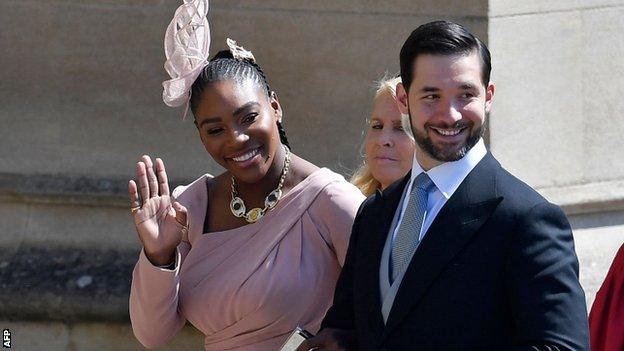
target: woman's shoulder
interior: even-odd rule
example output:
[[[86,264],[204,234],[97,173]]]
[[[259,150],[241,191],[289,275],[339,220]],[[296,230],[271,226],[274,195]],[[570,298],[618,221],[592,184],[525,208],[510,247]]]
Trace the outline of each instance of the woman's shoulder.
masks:
[[[294,185],[304,182],[309,187],[322,187],[321,194],[329,197],[333,192],[340,191],[350,193],[362,193],[354,186],[345,180],[344,176],[332,171],[331,169],[325,167],[321,168],[304,159],[294,155],[293,160],[293,173],[295,173]]]
[[[346,211],[350,213],[356,211],[365,198],[359,189],[345,179],[344,176],[334,172],[328,168],[321,168],[314,174],[317,178],[321,178],[322,188],[311,207],[312,211],[318,214],[330,214],[333,212],[341,212]]]
[[[290,172],[294,175],[291,181],[291,187],[293,187],[300,183],[304,181],[319,170],[319,167],[304,159],[292,153],[291,168]]]
[[[344,259],[347,249],[352,226],[358,210],[362,202],[365,198],[358,188],[346,181],[343,176],[334,172],[327,168],[322,168],[313,175],[324,179],[322,188],[311,205],[309,206],[308,211],[310,218],[326,242],[330,244],[334,249],[339,260],[341,267],[344,263]]]
[[[206,173],[190,183],[176,186],[172,192],[172,196],[178,200],[187,197],[191,197],[200,193],[204,193],[208,182],[213,180],[214,176],[208,173]]]
[[[329,198],[347,198],[352,200],[358,204],[358,206],[363,202],[366,197],[362,194],[361,190],[351,183],[346,180],[343,176],[328,169],[329,172],[333,173],[333,180],[324,188],[323,195]]]

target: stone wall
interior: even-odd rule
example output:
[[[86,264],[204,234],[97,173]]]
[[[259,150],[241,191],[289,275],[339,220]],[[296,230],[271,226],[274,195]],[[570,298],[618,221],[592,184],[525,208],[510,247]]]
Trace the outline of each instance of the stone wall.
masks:
[[[591,0],[557,1],[526,1],[492,0],[489,4],[489,45],[493,59],[493,80],[498,84],[490,123],[490,146],[493,153],[508,170],[536,188],[551,201],[564,207],[574,228],[576,243],[581,265],[581,281],[585,288],[589,306],[617,250],[624,241],[624,158],[621,154],[624,146],[621,135],[624,130],[624,120],[618,117],[624,113],[624,100],[619,97],[619,92],[624,90],[624,83],[620,77],[624,67],[624,1]]]
[[[127,298],[132,266],[140,247],[128,212],[125,188],[139,156],[144,153],[164,158],[173,184],[183,184],[206,172],[221,172],[203,149],[190,118],[182,122],[180,109],[168,109],[161,101],[161,82],[165,79],[162,37],[179,0],[4,0],[0,2],[1,46],[0,62],[0,279],[3,307],[0,311],[0,326],[11,330],[15,350],[139,350],[128,323]],[[489,128],[490,147],[505,167],[563,207],[571,217],[581,264],[581,278],[590,304],[616,249],[624,240],[624,159],[614,151],[621,149],[623,103],[618,94],[624,87],[619,75],[623,68],[624,1],[588,0],[562,1],[451,0],[329,1],[263,1],[211,0],[212,53],[223,48],[227,36],[253,51],[283,104],[285,126],[294,151],[308,160],[347,175],[359,163],[363,129],[373,93],[373,82],[386,72],[397,72],[399,47],[412,29],[429,20],[444,18],[460,22],[488,43],[493,54],[494,76],[498,88]],[[202,335],[189,326],[163,350],[201,349]]]

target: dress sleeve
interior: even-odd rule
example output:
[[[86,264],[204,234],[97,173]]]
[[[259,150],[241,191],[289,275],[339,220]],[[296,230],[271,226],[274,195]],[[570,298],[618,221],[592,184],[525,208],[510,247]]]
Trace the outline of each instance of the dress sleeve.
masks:
[[[319,196],[310,207],[310,215],[315,224],[319,229],[325,240],[335,252],[341,267],[344,266],[345,258],[349,242],[350,234],[355,217],[359,207],[365,198],[358,188],[345,181],[335,181],[326,186]]]
[[[143,249],[141,250],[138,261],[134,268],[133,272],[129,303],[129,312],[134,335],[145,347],[150,348],[161,346],[168,342],[181,330],[185,323],[185,317],[180,313],[178,296],[179,290],[179,278],[180,268],[191,247],[188,236],[184,236],[181,242],[176,249],[174,269],[161,268],[152,264],[147,257]],[[173,191],[174,197],[181,191],[180,187]]]
[[[332,305],[326,314],[321,325],[321,330],[327,328],[332,328],[346,330],[354,330],[355,326],[354,305],[353,297],[355,261],[357,248],[357,241],[359,233],[359,229],[363,210],[366,205],[366,202],[361,205],[354,221],[344,264],[337,282]]]

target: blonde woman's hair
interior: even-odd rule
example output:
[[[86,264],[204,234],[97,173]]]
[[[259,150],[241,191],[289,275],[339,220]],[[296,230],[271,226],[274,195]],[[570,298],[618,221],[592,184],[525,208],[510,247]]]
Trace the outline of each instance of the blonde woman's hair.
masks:
[[[361,192],[367,197],[373,195],[377,189],[381,189],[381,183],[373,177],[371,170],[366,161],[365,157],[362,163],[351,177],[350,182],[360,189]],[[385,93],[390,93],[392,97],[396,100],[396,85],[401,82],[401,77],[392,76],[386,75],[376,82],[376,92],[373,101],[381,95]],[[401,120],[403,127],[409,136],[413,139],[408,120],[402,116]]]

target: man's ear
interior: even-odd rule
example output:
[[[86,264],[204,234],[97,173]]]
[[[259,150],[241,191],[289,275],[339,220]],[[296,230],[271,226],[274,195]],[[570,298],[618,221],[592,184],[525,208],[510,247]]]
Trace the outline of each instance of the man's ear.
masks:
[[[398,83],[396,87],[396,90],[397,104],[401,114],[407,115],[409,114],[408,99],[408,95],[403,84],[402,83]]]
[[[275,91],[270,91],[269,96],[270,104],[272,108],[277,121],[281,123],[283,114],[282,110],[281,105],[279,102],[277,94]]]
[[[495,92],[495,84],[492,82],[490,82],[487,87],[485,93],[485,109],[486,113],[490,113],[493,101],[493,97]]]

